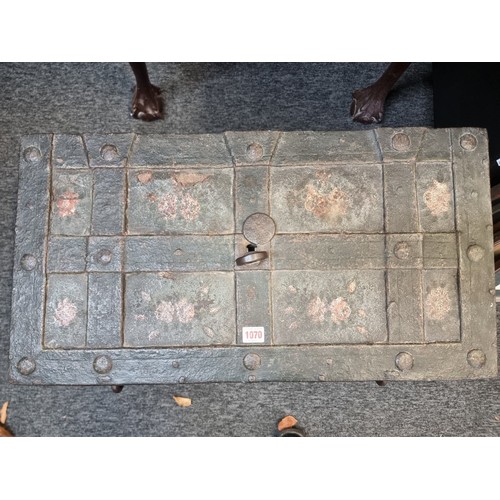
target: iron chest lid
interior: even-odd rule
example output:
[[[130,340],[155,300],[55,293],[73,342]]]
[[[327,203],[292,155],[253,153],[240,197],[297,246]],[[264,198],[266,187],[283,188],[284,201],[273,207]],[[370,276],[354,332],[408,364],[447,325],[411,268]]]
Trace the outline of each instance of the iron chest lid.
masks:
[[[344,132],[234,132],[206,135],[37,135],[22,138],[13,291],[10,358],[12,380],[29,384],[110,384],[233,381],[417,380],[495,377],[497,370],[493,256],[486,131],[479,129],[438,129],[411,128]]]

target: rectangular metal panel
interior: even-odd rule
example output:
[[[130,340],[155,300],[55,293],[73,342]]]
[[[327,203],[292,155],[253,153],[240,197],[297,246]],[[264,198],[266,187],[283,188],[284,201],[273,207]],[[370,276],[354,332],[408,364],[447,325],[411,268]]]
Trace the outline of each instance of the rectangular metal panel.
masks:
[[[154,168],[158,167],[185,168],[207,166],[211,168],[224,167],[229,167],[233,165],[231,156],[229,152],[223,134],[207,134],[205,135],[146,135],[138,136],[134,142],[129,165],[134,168]]]
[[[280,223],[277,228],[279,233],[354,232],[383,232],[384,225],[383,212],[382,167],[374,164],[361,166],[355,165],[317,168],[305,167],[272,168],[270,192],[271,202],[271,216]]]
[[[270,288],[271,273],[267,271],[260,271],[246,272],[236,272],[237,336],[237,342],[240,344],[273,344],[272,318]]]
[[[273,274],[272,300],[274,313],[274,335],[276,344],[296,345],[305,344],[370,344],[387,341],[385,282],[384,271],[340,271],[336,272],[320,271],[280,271]]]
[[[131,172],[129,176],[127,215],[127,224],[128,234],[232,234],[234,230],[233,203],[233,169],[209,170],[205,169],[193,170],[176,170],[162,169]]]
[[[79,135],[58,135],[56,134],[53,139],[53,165],[57,168],[66,168],[71,169],[75,168],[79,169],[84,168],[88,168],[88,160],[82,137]]]
[[[135,347],[228,344],[235,344],[234,273],[201,273],[164,273],[156,274],[146,273],[126,275],[124,343],[128,347]]]
[[[234,270],[234,249],[233,236],[223,235],[221,236],[131,236],[125,239],[125,271],[129,272],[162,271],[223,271]]]
[[[420,380],[494,377],[497,372],[491,208],[489,196],[486,131],[478,129],[415,129],[380,129],[358,132],[295,132],[261,131],[192,136],[113,134],[27,136],[22,138],[11,328],[11,377],[15,382],[39,384],[108,384],[283,380]]]
[[[277,166],[292,165],[319,165],[331,163],[354,163],[358,161],[372,163],[380,161],[380,151],[373,131],[367,131],[353,132],[349,131],[341,132],[319,132],[298,131],[294,132],[284,132],[281,136],[272,159],[272,164]]]
[[[494,312],[494,295],[492,300],[492,294],[495,286],[491,204],[490,196],[488,151],[487,131],[479,129],[451,129],[454,178],[455,182],[456,216],[458,240],[459,277],[462,341],[473,352],[479,351],[496,363],[497,358],[495,337],[490,333],[496,330],[496,318]],[[486,363],[476,363],[483,366]]]
[[[49,348],[76,348],[85,346],[86,338],[87,312],[87,274],[58,274],[49,276],[47,284],[47,301],[45,313],[45,336],[44,347]]]
[[[120,347],[122,344],[122,318],[123,314],[122,307],[123,304],[122,273],[90,273],[88,277],[88,319],[86,345],[91,348],[107,348]]]
[[[385,236],[376,234],[360,235],[322,234],[318,235],[305,234],[301,235],[276,235],[272,242],[272,248],[271,257],[273,269],[280,270],[286,269],[293,270],[323,270],[327,271],[333,269],[384,269],[386,260],[385,255]]]
[[[456,270],[442,269],[444,270],[427,270],[423,272],[423,297],[425,320],[424,325],[425,337],[428,342],[451,342],[460,340],[459,304],[458,301],[457,274]]]
[[[235,231],[237,232],[241,231],[245,220],[251,215],[255,213],[269,213],[269,169],[266,167],[246,167],[235,169]]]
[[[423,257],[424,267],[428,269],[433,268],[452,268],[456,269],[458,265],[457,244],[457,237],[456,233],[428,233],[423,235]]]
[[[47,247],[46,242],[48,233],[50,176],[50,157],[52,149],[52,136],[33,135],[22,138],[19,171],[18,208],[17,212],[12,303],[10,356],[18,363],[22,360],[32,360],[41,347],[44,318],[46,276],[44,264],[47,256]]]
[[[385,229],[387,232],[402,233],[418,232],[418,221],[415,179],[415,163],[384,164],[384,190],[385,212]]]
[[[423,320],[422,297],[422,271],[414,269],[392,269],[387,272],[387,313],[389,333],[389,341],[394,344],[401,343],[424,343]]]
[[[418,163],[416,168],[417,198],[419,213],[420,228],[422,232],[445,232],[454,231],[455,225],[453,178],[450,164],[424,163]]]
[[[48,265],[47,269],[49,273],[56,272],[81,272],[85,271],[87,250],[87,237],[59,237],[55,236],[48,239]]]
[[[89,171],[70,171],[63,170],[59,171],[55,170],[52,175],[52,189],[51,234],[56,235],[67,235],[82,236],[90,234],[91,209],[92,205],[92,173]]]
[[[125,173],[124,169],[106,169],[100,168],[94,170],[94,184],[91,233],[94,235],[116,235],[120,234],[124,231],[125,211]]]

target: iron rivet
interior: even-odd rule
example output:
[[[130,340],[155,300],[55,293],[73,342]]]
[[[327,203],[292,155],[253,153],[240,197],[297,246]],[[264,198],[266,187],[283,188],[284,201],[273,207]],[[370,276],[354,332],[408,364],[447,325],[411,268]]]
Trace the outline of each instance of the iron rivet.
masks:
[[[477,140],[475,136],[469,133],[466,133],[460,137],[460,145],[464,150],[471,151],[475,150],[477,146]]]
[[[333,360],[331,359],[327,359],[327,362],[326,360],[327,365],[332,366],[333,362]]]
[[[27,376],[31,374],[35,371],[36,367],[36,363],[35,362],[32,358],[24,357],[17,363],[17,370],[23,375]]]
[[[96,260],[102,265],[108,265],[111,261],[113,256],[111,251],[106,249],[101,249],[103,250],[98,251],[95,255]]]
[[[246,152],[247,158],[251,161],[257,161],[261,159],[262,159],[264,152],[262,145],[258,143],[251,143],[247,148]]]
[[[25,149],[23,154],[25,161],[33,163],[39,161],[42,157],[40,150],[37,148],[32,146]]]
[[[179,368],[179,362],[177,361],[173,361],[172,363],[172,367],[175,368]]]
[[[117,394],[121,392],[123,392],[122,391],[124,387],[123,385],[113,385],[112,388],[112,392]]]
[[[408,151],[411,145],[411,140],[409,136],[405,133],[396,133],[392,138],[392,146],[394,150],[399,151]]]
[[[185,383],[186,381],[186,377],[182,376],[178,379],[179,384],[180,383]]]
[[[243,362],[244,366],[249,370],[254,370],[258,368],[261,364],[261,359],[259,355],[254,353],[249,353],[244,357]]]
[[[248,378],[248,381],[251,382],[255,382],[256,378],[254,375],[250,375]]]
[[[22,268],[27,271],[31,271],[35,269],[37,262],[36,257],[30,254],[25,254],[21,259],[20,263]]]
[[[399,370],[404,371],[412,369],[413,365],[414,362],[413,357],[410,353],[406,352],[401,352],[396,356],[395,361],[396,366]]]
[[[111,371],[113,365],[112,361],[110,357],[106,355],[100,355],[95,358],[93,365],[94,370],[99,374],[103,374],[107,373]]]
[[[492,296],[496,295],[496,290],[494,289],[490,289],[489,292]]]
[[[486,362],[486,356],[482,351],[478,349],[474,349],[474,350],[469,351],[467,355],[467,361],[470,366],[474,368],[479,368],[483,367]]]
[[[106,161],[111,161],[115,160],[119,157],[118,152],[118,151],[115,145],[110,144],[106,144],[101,147],[100,152],[101,157]]]
[[[481,246],[477,245],[471,245],[467,250],[467,255],[469,259],[470,260],[474,262],[479,262],[484,256],[485,252],[483,248]]]
[[[324,375],[319,375],[318,378],[320,381],[324,381],[326,380],[326,376]]]
[[[396,257],[400,260],[406,260],[410,257],[411,249],[410,251],[410,246],[405,242],[400,242],[394,246],[394,253]]]

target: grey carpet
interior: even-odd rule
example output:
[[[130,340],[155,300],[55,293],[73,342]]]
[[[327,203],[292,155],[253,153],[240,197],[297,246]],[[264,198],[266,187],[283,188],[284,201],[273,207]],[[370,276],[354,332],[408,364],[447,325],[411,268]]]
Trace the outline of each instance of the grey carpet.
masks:
[[[210,133],[231,130],[277,129],[282,130],[358,130],[364,127],[351,121],[349,113],[351,91],[374,81],[384,69],[385,63],[232,64],[150,64],[151,80],[164,90],[167,104],[165,120],[149,124],[130,119],[128,112],[133,80],[128,64],[0,64],[0,281],[0,404],[9,400],[8,425],[19,436],[272,436],[278,419],[288,414],[294,414],[309,436],[496,436],[500,434],[500,380],[450,382],[394,383],[379,388],[375,383],[319,383],[189,384],[178,386],[128,386],[118,395],[106,387],[34,387],[9,385],[7,375],[12,267],[17,183],[18,137],[30,133],[134,132],[147,133]],[[433,126],[431,65],[427,63],[413,64],[388,101],[384,126]],[[189,408],[178,408],[171,397],[175,394],[191,397],[194,404]]]

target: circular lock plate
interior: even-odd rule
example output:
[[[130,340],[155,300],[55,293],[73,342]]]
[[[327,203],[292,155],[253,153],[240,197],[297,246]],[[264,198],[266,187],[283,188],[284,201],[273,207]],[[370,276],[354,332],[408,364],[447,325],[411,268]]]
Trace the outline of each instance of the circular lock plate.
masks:
[[[262,213],[254,213],[245,220],[243,224],[243,235],[247,240],[256,245],[264,245],[270,241],[274,236],[276,229],[274,220],[266,214]]]

